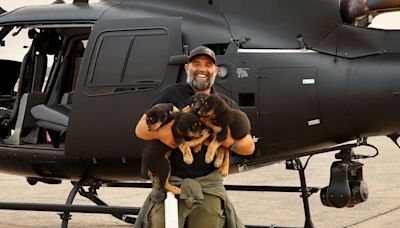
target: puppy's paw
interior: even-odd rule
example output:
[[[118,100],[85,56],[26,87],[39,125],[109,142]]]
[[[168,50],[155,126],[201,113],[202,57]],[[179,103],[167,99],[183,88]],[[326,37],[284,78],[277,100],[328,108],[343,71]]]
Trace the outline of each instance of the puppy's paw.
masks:
[[[194,159],[192,153],[190,152],[188,153],[186,153],[183,158],[184,162],[189,165],[192,164]]]
[[[215,149],[214,151],[212,147],[208,147],[205,157],[205,161],[208,165],[210,163],[214,160],[215,154]]]
[[[176,195],[177,194],[181,194],[181,189],[178,187],[168,183],[169,184],[165,183],[167,184],[163,187],[168,191],[171,192]]]
[[[213,161],[217,150],[220,145],[216,140],[213,140],[209,145],[207,149],[206,155],[205,158],[205,162],[208,164],[212,162]]]
[[[215,157],[216,156],[214,163],[214,166],[217,168],[219,168],[223,163],[225,155],[225,151],[226,149],[222,147],[219,147],[217,150]]]
[[[179,194],[181,194],[181,189],[180,188],[176,186],[172,186],[171,189],[167,190],[169,191],[176,195]]]
[[[218,157],[217,156],[214,162],[214,166],[217,168],[218,168],[222,165],[223,161],[224,160],[222,160]]]
[[[220,172],[223,177],[224,177],[228,176],[229,172],[229,166],[221,166],[219,169]]]
[[[183,157],[184,162],[190,165],[191,164],[193,163],[193,158],[190,147],[189,147],[185,144],[183,144],[179,146],[180,151],[181,150]]]

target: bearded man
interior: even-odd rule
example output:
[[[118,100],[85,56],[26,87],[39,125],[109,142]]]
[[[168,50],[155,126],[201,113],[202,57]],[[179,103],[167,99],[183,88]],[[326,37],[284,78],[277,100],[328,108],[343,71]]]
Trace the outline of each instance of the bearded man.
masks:
[[[212,162],[207,164],[205,160],[206,148],[203,148],[199,153],[193,153],[194,160],[192,164],[188,165],[183,160],[182,153],[174,150],[169,158],[171,165],[171,176],[170,181],[176,185],[180,185],[182,190],[182,194],[178,196],[178,203],[179,227],[199,228],[208,227],[244,227],[238,218],[228,198],[222,182],[222,177]],[[177,107],[181,109],[188,105],[189,98],[197,92],[202,92],[208,95],[217,93],[213,86],[219,70],[216,64],[216,60],[215,53],[210,49],[201,45],[191,51],[188,62],[185,66],[187,77],[186,83],[182,83],[169,85],[162,89],[160,93],[155,99],[154,105],[160,103],[172,103]],[[160,141],[160,151],[165,151],[171,148],[176,148],[175,142],[171,131],[172,122],[163,126],[156,131],[149,131],[146,124],[146,115],[144,114],[136,126],[135,132],[138,137],[144,140],[156,140]],[[149,196],[141,210],[137,221],[134,227],[165,227],[164,216],[164,202],[157,202]],[[255,146],[250,134],[239,140],[234,140],[228,129],[228,135],[222,146],[227,148],[236,153],[242,155],[250,155],[254,152]],[[222,94],[218,94],[233,108],[239,108],[235,102]]]

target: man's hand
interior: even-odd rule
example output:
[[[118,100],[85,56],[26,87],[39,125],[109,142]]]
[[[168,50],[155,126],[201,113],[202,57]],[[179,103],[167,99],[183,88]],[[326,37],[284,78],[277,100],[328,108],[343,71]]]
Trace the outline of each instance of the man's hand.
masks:
[[[236,147],[234,152],[241,155],[249,155],[253,154],[255,149],[255,145],[253,141],[252,136],[249,134],[244,137],[240,139],[236,140]],[[221,145],[224,147],[229,149],[235,142],[235,141],[232,137],[230,129],[228,128],[227,134],[227,138],[223,141]]]

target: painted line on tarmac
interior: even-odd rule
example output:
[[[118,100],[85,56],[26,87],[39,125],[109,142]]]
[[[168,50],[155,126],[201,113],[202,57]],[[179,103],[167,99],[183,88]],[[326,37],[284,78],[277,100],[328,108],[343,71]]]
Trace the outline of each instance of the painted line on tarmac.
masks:
[[[376,215],[365,219],[360,221],[347,226],[344,226],[344,228],[347,228],[358,225],[379,217],[390,213],[400,209],[400,206],[397,207],[382,213]]]

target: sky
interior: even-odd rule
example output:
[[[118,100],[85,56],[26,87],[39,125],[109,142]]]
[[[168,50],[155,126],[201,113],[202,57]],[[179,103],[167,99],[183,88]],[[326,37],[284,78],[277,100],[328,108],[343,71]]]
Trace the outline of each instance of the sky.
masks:
[[[26,37],[21,37],[22,34],[18,35],[20,36],[12,37],[8,40],[6,38],[6,46],[0,48],[0,59],[8,59],[21,60],[26,52],[27,52],[27,48],[23,46],[29,46],[30,42]],[[370,27],[386,29],[400,29],[400,12],[394,12],[390,13],[386,13],[385,15],[380,15],[374,18],[373,22]],[[56,0],[0,0],[0,5],[4,10],[9,11],[22,6],[33,5],[38,5],[51,4]],[[63,0],[67,3],[72,3],[74,0]],[[100,0],[89,0],[89,2],[97,2]],[[15,43],[19,45],[18,47],[10,45]],[[23,43],[20,42],[24,39]]]

